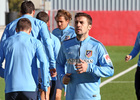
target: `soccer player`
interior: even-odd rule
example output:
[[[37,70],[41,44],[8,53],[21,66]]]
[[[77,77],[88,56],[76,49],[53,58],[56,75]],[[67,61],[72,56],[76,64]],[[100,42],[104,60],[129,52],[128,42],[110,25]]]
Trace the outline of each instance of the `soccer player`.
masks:
[[[58,38],[62,44],[63,40],[64,41],[74,37],[76,37],[75,31],[73,27],[69,25],[69,23],[72,19],[72,16],[68,11],[60,9],[60,11],[59,9],[55,17],[55,18],[58,28],[57,28],[52,31],[52,35],[53,33],[57,38],[58,36]],[[58,78],[57,80],[57,84],[56,89],[57,87],[56,94],[56,100],[61,100],[61,95],[63,86],[60,84],[60,80]],[[66,91],[66,87],[65,85],[65,90]],[[65,94],[64,95],[67,93],[65,92]]]
[[[64,10],[60,10],[62,9],[58,10],[57,15],[56,14],[55,18],[58,28],[54,29],[52,32],[55,36],[59,38],[60,42],[64,42],[62,41],[67,40],[76,36],[75,31],[73,27],[69,25],[69,23],[72,19],[72,16],[68,11]]]
[[[37,100],[37,86],[35,82],[35,80],[32,74],[34,70],[32,70],[32,68],[37,66],[36,60],[36,56],[39,59],[41,67],[42,77],[42,89],[45,91],[45,95],[49,85],[49,61],[46,56],[44,50],[42,43],[37,39],[33,38],[35,37],[30,36],[31,28],[31,24],[30,20],[26,18],[22,18],[17,22],[17,26],[16,28],[17,34],[14,35],[5,40],[6,41],[1,42],[0,49],[0,66],[2,69],[2,63],[5,57],[6,62],[5,63],[4,76],[1,76],[5,78],[5,100]],[[46,94],[44,98],[47,99],[46,96]]]
[[[53,69],[50,69],[50,72],[52,78],[51,85],[51,89],[49,86],[48,93],[49,97],[48,95],[49,100],[58,100],[54,98],[57,96],[55,96],[56,94],[56,83],[57,85],[56,81],[57,83],[56,79],[56,75],[57,75],[56,71],[51,71]],[[53,49],[55,57],[55,61],[56,60],[59,52],[60,46],[61,45],[59,39],[55,36],[52,34],[50,34],[52,38],[53,42],[52,40]],[[46,12],[42,11],[38,13],[36,17],[36,18],[41,20],[45,22],[47,25],[48,27],[49,21],[49,16]],[[41,96],[42,99],[40,100],[44,100],[42,97],[45,97],[43,96],[44,92],[43,93],[41,89],[40,92],[41,90]]]
[[[114,73],[114,69],[110,58],[105,48],[102,43],[90,36],[89,35],[89,30],[91,29],[92,25],[92,20],[91,16],[85,13],[77,13],[75,16],[75,31],[77,35],[76,37],[63,42],[61,46],[60,51],[58,55],[57,61],[57,65],[56,65],[58,76],[61,81],[63,84],[67,84],[66,99],[67,100],[101,100],[100,93],[100,87],[99,89],[100,82],[100,78],[103,77],[108,77],[113,75]],[[65,64],[67,61],[67,72],[65,75]]]
[[[132,59],[136,57],[136,56],[139,52],[140,48],[140,43],[139,45],[140,37],[139,39],[140,35],[140,33],[139,31],[136,39],[135,44],[133,48],[133,49],[129,55],[126,55],[125,60],[127,62]],[[135,88],[137,99],[138,100],[140,100],[140,57],[139,55],[138,65],[135,75]]]
[[[28,18],[30,20],[32,27],[31,33],[30,35],[40,40],[42,39],[43,41],[43,43],[45,47],[46,52],[50,52],[48,53],[49,55],[50,68],[53,69],[55,68],[55,60],[53,50],[51,43],[52,39],[50,38],[50,34],[47,26],[46,23],[33,17],[35,13],[35,8],[33,3],[31,2],[33,1],[24,1],[21,5],[21,12],[22,16],[19,18],[15,20],[7,25],[2,36],[1,41],[3,41],[10,37],[11,36],[15,34],[16,34],[15,27],[16,29],[16,25],[19,19],[24,18]],[[38,68],[33,68],[35,69],[34,76],[36,82],[38,85],[38,71],[36,69]]]

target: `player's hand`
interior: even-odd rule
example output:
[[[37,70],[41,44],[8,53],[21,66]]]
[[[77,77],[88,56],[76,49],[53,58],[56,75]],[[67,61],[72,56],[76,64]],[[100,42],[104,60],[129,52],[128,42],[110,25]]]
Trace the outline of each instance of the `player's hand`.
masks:
[[[57,74],[56,69],[55,67],[54,69],[50,69],[51,78],[52,77],[56,77]]]
[[[64,92],[64,96],[66,96],[66,92]]]
[[[80,63],[76,63],[75,65],[77,69],[77,73],[80,74],[86,72],[88,65],[84,60],[80,59]]]
[[[126,55],[125,60],[127,62],[133,57],[130,55]]]
[[[65,74],[62,81],[63,81],[63,84],[67,85],[70,81],[70,77],[71,73],[66,73],[68,74]]]

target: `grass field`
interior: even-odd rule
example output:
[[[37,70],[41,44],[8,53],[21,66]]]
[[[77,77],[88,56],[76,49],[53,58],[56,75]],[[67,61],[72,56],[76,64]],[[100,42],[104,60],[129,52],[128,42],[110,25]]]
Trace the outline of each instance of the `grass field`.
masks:
[[[136,100],[135,92],[134,87],[134,80],[135,70],[137,69],[133,69],[133,70],[118,78],[105,85],[102,87],[101,88],[101,94],[102,100]],[[129,54],[133,47],[129,46],[106,46],[106,48],[109,54],[114,66],[115,71],[114,75],[115,75],[123,71],[137,63],[138,57],[138,56],[129,62],[127,63],[124,61],[125,55]],[[4,80],[0,78],[0,100],[4,100]],[[106,80],[106,79],[110,79],[108,78],[102,78],[102,82]],[[63,100],[65,100],[63,96],[62,99]]]

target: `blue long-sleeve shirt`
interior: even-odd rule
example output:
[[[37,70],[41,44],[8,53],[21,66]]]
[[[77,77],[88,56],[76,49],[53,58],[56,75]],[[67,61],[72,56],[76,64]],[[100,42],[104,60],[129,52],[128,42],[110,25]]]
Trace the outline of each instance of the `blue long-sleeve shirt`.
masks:
[[[5,84],[5,93],[7,93],[17,91],[36,91],[37,89],[36,81],[37,78],[33,75],[35,70],[31,70],[33,69],[37,69],[36,57],[37,58],[39,59],[41,65],[42,79],[43,82],[42,87],[46,92],[49,85],[49,60],[48,60],[43,47],[42,43],[38,40],[34,38],[26,33],[21,31],[22,32],[17,33],[17,34],[10,37],[1,43],[0,48],[0,68],[2,68],[2,63],[5,57],[5,68],[4,72]]]
[[[51,33],[52,40],[52,44],[55,58],[56,61],[60,48],[61,45],[59,39],[55,36],[52,34]],[[52,80],[56,80],[57,78],[56,77],[52,77]]]
[[[24,18],[28,18],[31,22],[32,28],[31,32],[31,36],[32,36],[40,40],[42,37],[43,43],[44,45],[46,50],[48,51],[45,51],[50,53],[48,53],[49,55],[50,67],[53,68],[55,68],[55,59],[53,51],[53,48],[51,44],[52,40],[50,34],[50,33],[46,24],[46,23],[38,19],[32,17],[32,16],[26,14],[17,19],[7,25],[2,36],[1,41],[3,41],[7,39],[9,37],[15,34],[16,34],[15,27],[16,29],[16,25],[19,19]]]
[[[62,42],[71,38],[76,37],[76,35],[75,31],[73,27],[68,25],[64,30],[59,30],[61,29],[57,28],[52,31],[52,35],[53,34],[60,40],[61,44]]]
[[[131,59],[132,59],[139,53],[140,49],[140,32],[138,32],[138,34],[136,38],[135,44],[133,48],[133,49],[129,55],[133,56],[132,57]],[[140,65],[140,56],[139,54],[138,65],[139,67]]]
[[[100,83],[100,77],[107,77],[112,76],[114,72],[113,65],[105,48],[100,42],[89,36],[83,41],[78,41],[77,38],[73,38],[69,40],[63,42],[57,59],[57,70],[59,78],[61,81],[62,82],[63,77],[65,74],[64,67],[65,69],[65,62],[67,62],[67,73],[71,73],[69,85],[68,83],[67,87],[66,96],[66,100],[99,100],[101,99],[100,95],[100,91],[99,87]],[[81,59],[87,62],[88,64],[87,72],[80,74],[77,73],[76,70],[75,64],[79,62],[79,59]]]

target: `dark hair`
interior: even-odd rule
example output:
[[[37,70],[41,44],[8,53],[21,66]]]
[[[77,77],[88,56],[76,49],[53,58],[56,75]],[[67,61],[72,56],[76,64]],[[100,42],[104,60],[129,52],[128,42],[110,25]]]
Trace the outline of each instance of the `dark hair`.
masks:
[[[72,20],[72,16],[68,11],[61,9],[57,11],[57,15],[55,16],[55,20],[59,17],[64,17],[66,21],[67,20],[71,21]]]
[[[49,20],[49,16],[46,12],[42,11],[38,13],[36,17],[36,18],[41,20],[47,23]]]
[[[35,7],[32,1],[24,1],[21,5],[21,13],[23,14],[27,14],[27,13],[31,14],[34,9],[35,11]]]
[[[17,23],[16,29],[19,31],[27,30],[31,28],[31,24],[30,20],[26,18],[21,18],[23,19],[20,19]]]
[[[92,25],[92,20],[91,16],[85,13],[81,12],[77,13],[76,12],[75,19],[78,17],[79,17],[83,16],[87,18],[88,20],[89,25]]]

